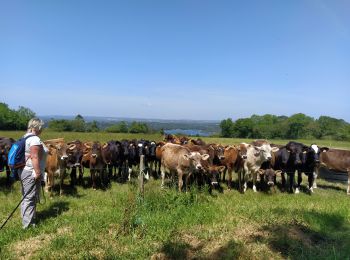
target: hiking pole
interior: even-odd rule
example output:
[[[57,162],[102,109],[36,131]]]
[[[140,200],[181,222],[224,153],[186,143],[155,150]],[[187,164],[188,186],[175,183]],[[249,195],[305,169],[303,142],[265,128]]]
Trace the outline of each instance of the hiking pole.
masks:
[[[36,185],[36,181],[33,185],[28,191],[22,198],[20,202],[19,202],[15,208],[11,213],[6,220],[2,225],[0,228],[1,231],[2,229],[6,224],[11,217],[12,217],[14,213],[25,198],[33,189]]]

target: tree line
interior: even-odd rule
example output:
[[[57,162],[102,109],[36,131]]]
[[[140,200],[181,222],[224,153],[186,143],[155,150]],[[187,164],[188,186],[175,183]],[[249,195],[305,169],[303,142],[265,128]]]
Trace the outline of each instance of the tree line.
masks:
[[[279,116],[268,114],[260,116],[258,115],[253,115],[249,118],[241,118],[234,121],[230,118],[220,121],[221,136],[225,137],[248,138],[261,139],[259,138],[274,139],[329,139],[350,141],[350,124],[343,120],[334,118],[327,116],[321,116],[317,119],[315,119],[302,113],[298,113],[289,117],[285,116]]]
[[[17,110],[13,109],[10,109],[7,104],[3,103],[0,103],[0,129],[3,130],[26,130],[28,122],[31,118],[35,117],[35,113],[31,110],[22,106],[20,106]]]

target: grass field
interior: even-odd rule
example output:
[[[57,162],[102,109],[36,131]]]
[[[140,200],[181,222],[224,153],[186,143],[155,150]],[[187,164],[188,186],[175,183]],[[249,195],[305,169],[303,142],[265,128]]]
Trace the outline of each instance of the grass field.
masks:
[[[178,193],[175,187],[160,190],[160,181],[151,179],[145,186],[145,196],[143,200],[139,195],[136,181],[126,184],[113,183],[110,189],[93,191],[90,187],[69,188],[67,178],[64,197],[56,196],[38,207],[38,216],[39,222],[36,229],[22,230],[20,216],[18,210],[4,229],[0,231],[0,259],[179,259],[350,259],[350,196],[346,196],[346,185],[341,183],[332,183],[320,180],[314,194],[308,195],[304,188],[299,195],[283,193],[278,189],[274,192],[263,192],[253,193],[250,188],[244,196],[234,189],[228,192],[225,185],[224,193],[215,192],[211,195],[204,191],[193,189],[187,193]],[[20,183],[16,183],[10,188],[6,187],[4,174],[0,172],[0,222],[4,220],[20,199]],[[42,139],[63,137],[67,140],[79,139],[84,141],[91,140],[107,141],[111,139],[140,138],[160,140],[162,136],[126,135],[66,133],[66,134],[44,132]],[[228,144],[249,140],[202,138],[207,141]],[[331,141],[331,147],[350,149],[349,143]],[[21,132],[0,132],[0,136],[20,138]],[[329,146],[330,141],[315,141],[321,146]],[[287,143],[285,139],[273,143]],[[314,141],[303,140],[306,145]],[[85,171],[86,182],[90,178]]]

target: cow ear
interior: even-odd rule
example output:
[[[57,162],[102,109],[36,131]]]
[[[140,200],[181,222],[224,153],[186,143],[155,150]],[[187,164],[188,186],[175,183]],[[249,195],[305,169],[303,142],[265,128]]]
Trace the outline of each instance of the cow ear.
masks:
[[[191,158],[191,154],[184,154],[183,156],[185,160],[189,160]]]
[[[275,175],[280,174],[283,172],[281,170],[277,170],[274,172],[277,174]]]
[[[204,154],[200,157],[202,157],[202,160],[207,160],[209,158],[209,154]]]
[[[272,147],[272,152],[276,152],[280,149],[278,147]]]
[[[326,152],[330,149],[327,147],[323,147],[319,149],[323,152]]]

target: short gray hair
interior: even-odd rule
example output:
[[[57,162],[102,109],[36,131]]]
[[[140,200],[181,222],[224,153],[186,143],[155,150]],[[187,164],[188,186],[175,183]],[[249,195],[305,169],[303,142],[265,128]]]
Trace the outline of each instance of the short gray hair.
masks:
[[[44,123],[41,119],[37,118],[33,118],[29,120],[28,125],[28,130],[30,130],[34,129],[38,131],[42,130]]]

